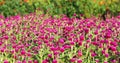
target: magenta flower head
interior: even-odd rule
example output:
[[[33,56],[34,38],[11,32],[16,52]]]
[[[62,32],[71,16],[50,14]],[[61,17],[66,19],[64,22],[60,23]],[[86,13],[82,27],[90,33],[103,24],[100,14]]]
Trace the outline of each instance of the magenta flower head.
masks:
[[[115,51],[117,51],[117,48],[113,46],[110,46],[110,50]]]
[[[79,50],[78,52],[78,56],[82,57],[80,56],[82,56],[82,51]]]
[[[25,60],[23,60],[22,63],[27,63],[27,61]]]
[[[43,43],[40,41],[36,44],[41,45]]]
[[[29,56],[31,56],[33,55],[29,52],[28,51],[27,56],[31,57]]]
[[[69,45],[66,45],[62,46],[66,49],[68,49],[72,47]]]
[[[71,60],[70,58],[70,62],[75,62],[76,60],[76,58],[72,58]]]
[[[84,36],[82,35],[79,37],[81,42],[82,41],[84,40]]]
[[[4,19],[4,16],[2,15],[0,15],[0,18],[3,19]]]
[[[78,44],[80,46],[82,46],[82,41],[79,41]]]
[[[106,56],[104,57],[109,57],[109,54],[107,53],[103,54]]]
[[[51,62],[54,63],[58,63],[56,59],[55,59]]]
[[[9,63],[9,61],[8,60],[4,60],[4,63]]]
[[[60,38],[59,41],[62,45],[64,43],[64,39],[62,38]]]
[[[1,48],[0,51],[3,52],[6,50],[3,48]]]
[[[48,61],[47,60],[43,60],[42,63],[48,63]]]
[[[52,54],[48,54],[48,57],[51,58],[52,58]]]
[[[87,24],[87,27],[90,28],[91,27],[91,23]]]
[[[109,61],[112,63],[117,63],[117,60],[113,59]]]
[[[94,52],[92,52],[91,55],[93,57],[95,57],[97,54]]]
[[[82,59],[78,59],[77,62],[78,63],[82,63]]]
[[[94,34],[97,35],[98,34],[98,30],[94,31]]]
[[[13,50],[9,51],[13,54],[16,52]]]
[[[68,21],[68,25],[72,25],[73,22],[72,21]]]
[[[99,59],[96,59],[95,62],[98,63],[99,63]]]
[[[8,40],[9,37],[7,35],[3,37],[5,38],[4,39]]]
[[[105,36],[105,38],[111,38],[111,33],[106,33]]]
[[[34,60],[34,63],[39,63],[38,60]]]
[[[32,63],[33,61],[32,60],[28,60],[28,63]]]
[[[26,54],[25,50],[21,50],[21,55],[25,55]]]
[[[110,44],[116,47],[117,46],[117,42],[110,42]]]
[[[72,41],[74,39],[72,38],[68,38],[68,40]]]
[[[90,30],[86,28],[84,29],[85,33],[88,33],[89,31]]]
[[[15,48],[15,52],[18,52],[19,49],[17,48]],[[21,51],[21,53],[22,53],[22,52]]]
[[[76,17],[78,15],[75,13],[72,15]]]
[[[92,42],[93,45],[98,46],[98,42]]]
[[[104,63],[109,63],[106,61],[104,61]]]
[[[0,24],[1,27],[3,25],[1,21]]]
[[[66,26],[65,29],[67,31],[71,31],[73,28],[69,26]]]
[[[51,45],[50,50],[55,51],[56,50],[54,46],[52,46]]]
[[[56,51],[55,50],[54,55],[58,55],[59,53],[60,52]]]
[[[73,45],[76,43],[72,41],[71,40],[70,44]]]
[[[54,40],[54,36],[51,36],[50,39],[50,41]]]
[[[61,52],[64,52],[65,50],[64,46],[63,48],[62,46],[60,49]]]
[[[23,63],[21,61],[17,61],[17,63]]]

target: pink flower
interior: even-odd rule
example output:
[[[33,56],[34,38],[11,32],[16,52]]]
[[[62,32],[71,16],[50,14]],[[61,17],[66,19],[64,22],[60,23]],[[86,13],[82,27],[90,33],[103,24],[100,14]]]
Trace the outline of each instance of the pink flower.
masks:
[[[25,55],[26,54],[25,50],[21,50],[21,55]]]
[[[42,63],[48,63],[48,61],[47,60],[43,60]]]
[[[87,27],[90,28],[91,26],[91,24],[87,24]]]
[[[52,54],[48,54],[48,57],[51,58],[52,58]]]
[[[80,51],[78,51],[78,56],[82,56],[82,52]]]
[[[60,49],[61,52],[64,52],[65,50],[64,46],[63,48],[62,46]]]
[[[109,63],[106,61],[104,61],[104,63]]]
[[[84,40],[84,36],[82,34],[80,37],[81,42],[82,41]]]
[[[32,63],[33,61],[32,60],[28,60],[28,63]]]
[[[27,63],[27,61],[25,60],[23,60],[22,63]]]
[[[106,33],[105,36],[105,38],[111,38],[111,33]]]
[[[17,61],[17,63],[23,63],[21,61]]]
[[[102,50],[102,54],[105,54],[105,50]]]
[[[103,54],[106,56],[104,57],[109,57],[109,54],[107,53]]]
[[[0,51],[3,52],[6,50],[3,48],[1,48]]]
[[[94,33],[96,36],[98,34],[98,30],[97,29]]]
[[[54,46],[52,46],[51,45],[50,50],[55,51],[56,50]]]
[[[4,39],[8,40],[9,37],[7,35],[3,37],[5,38]]]
[[[70,44],[73,45],[76,43],[72,41],[71,40]]]
[[[55,50],[54,55],[58,55],[59,53],[60,52],[56,51]]]
[[[28,51],[27,56],[31,57],[29,56],[31,56],[33,55],[29,52]]]
[[[93,45],[98,46],[98,42],[92,42]]]
[[[80,46],[82,46],[82,41],[79,41],[78,44]]]
[[[98,63],[99,63],[99,59],[96,59],[95,62]]]
[[[9,61],[8,60],[4,60],[4,63],[9,63]]]
[[[2,24],[4,23],[0,22],[0,26],[4,25]]]
[[[66,45],[62,46],[66,49],[68,49],[72,47],[69,45]]]
[[[110,42],[111,45],[116,46],[117,46],[117,42]]]
[[[70,62],[75,62],[76,60],[76,58],[72,58],[71,60],[70,58]]]
[[[3,43],[4,42],[0,42],[0,47]]]
[[[50,41],[53,41],[54,40],[54,36],[51,36],[50,39]]]
[[[115,60],[111,60],[112,63],[117,63],[117,60],[113,59]]]
[[[11,50],[11,53],[14,54],[16,52],[13,50]]]
[[[58,63],[56,59],[55,59],[51,62],[54,63]]]
[[[40,41],[39,40],[38,45],[41,45],[43,43]]]
[[[64,39],[62,38],[60,38],[59,41],[62,45],[64,43]]]
[[[38,60],[34,60],[34,63],[38,63]]]
[[[82,63],[82,61],[83,60],[79,59],[78,58],[77,63]]]
[[[89,31],[90,30],[86,28],[84,29],[85,33],[88,33]]]
[[[93,57],[97,56],[98,55],[94,52],[92,52],[91,55]]]
[[[15,52],[18,52],[19,49],[17,48],[15,48]]]
[[[112,51],[116,51],[118,49],[116,47],[112,46],[110,46],[110,48]]]

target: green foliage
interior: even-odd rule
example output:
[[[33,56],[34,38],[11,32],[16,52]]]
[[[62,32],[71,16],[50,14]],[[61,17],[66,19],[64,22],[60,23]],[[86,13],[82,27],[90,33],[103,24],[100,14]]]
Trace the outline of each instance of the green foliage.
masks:
[[[0,13],[7,17],[7,16],[20,14],[23,15],[28,13],[35,12],[37,10],[43,11],[46,14],[51,14],[52,16],[56,16],[61,14],[65,14],[70,17],[72,17],[74,13],[77,14],[78,18],[81,13],[82,15],[83,13],[84,17],[88,17],[93,16],[91,15],[98,16],[100,14],[104,14],[106,11],[106,9],[109,9],[113,15],[117,15],[118,13],[119,11],[120,13],[120,6],[119,2],[120,2],[119,0],[0,0]]]
[[[119,0],[46,0],[42,1],[44,0],[39,0],[41,6],[39,7],[43,9],[45,13],[48,13],[52,15],[62,14],[66,14],[67,16],[72,17],[74,13],[78,14],[76,15],[79,16],[79,14],[83,14],[85,17],[89,17],[93,15],[98,16],[100,14],[101,14],[105,13],[107,8],[110,10],[113,15],[116,15],[119,11],[120,13],[120,7]]]
[[[22,14],[20,15],[26,14],[32,12],[34,12],[35,8],[33,4],[31,5],[26,2],[25,2],[21,0],[4,0],[6,1],[3,0],[1,1],[0,2],[4,2],[4,4],[0,5],[0,13],[6,17],[13,15]]]

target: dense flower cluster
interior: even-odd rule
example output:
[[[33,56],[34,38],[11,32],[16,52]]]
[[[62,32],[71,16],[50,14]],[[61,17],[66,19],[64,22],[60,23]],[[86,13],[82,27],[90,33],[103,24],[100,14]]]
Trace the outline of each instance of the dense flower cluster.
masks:
[[[19,16],[14,16],[7,18],[0,17],[0,62],[9,63],[75,63],[73,62],[80,63],[118,63],[120,59],[120,16],[111,18],[112,19],[106,19],[106,21],[104,21],[94,17],[85,19],[72,18],[68,18],[68,17],[64,15],[60,18],[56,18],[56,17],[53,18],[49,16],[43,15],[37,15],[35,13],[21,17]]]

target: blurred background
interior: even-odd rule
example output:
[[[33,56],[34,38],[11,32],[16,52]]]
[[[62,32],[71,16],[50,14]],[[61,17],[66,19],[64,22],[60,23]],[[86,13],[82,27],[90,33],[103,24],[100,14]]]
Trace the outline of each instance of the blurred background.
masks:
[[[88,18],[92,16],[96,16],[98,17],[104,15],[109,11],[109,15],[115,16],[119,14],[120,10],[120,0],[0,0],[0,14],[5,16],[6,17],[17,15],[23,15],[35,12],[39,14],[50,14],[52,16],[58,16],[64,14],[68,16],[68,17],[72,17],[74,15],[78,16],[76,17],[85,16],[83,17]]]

